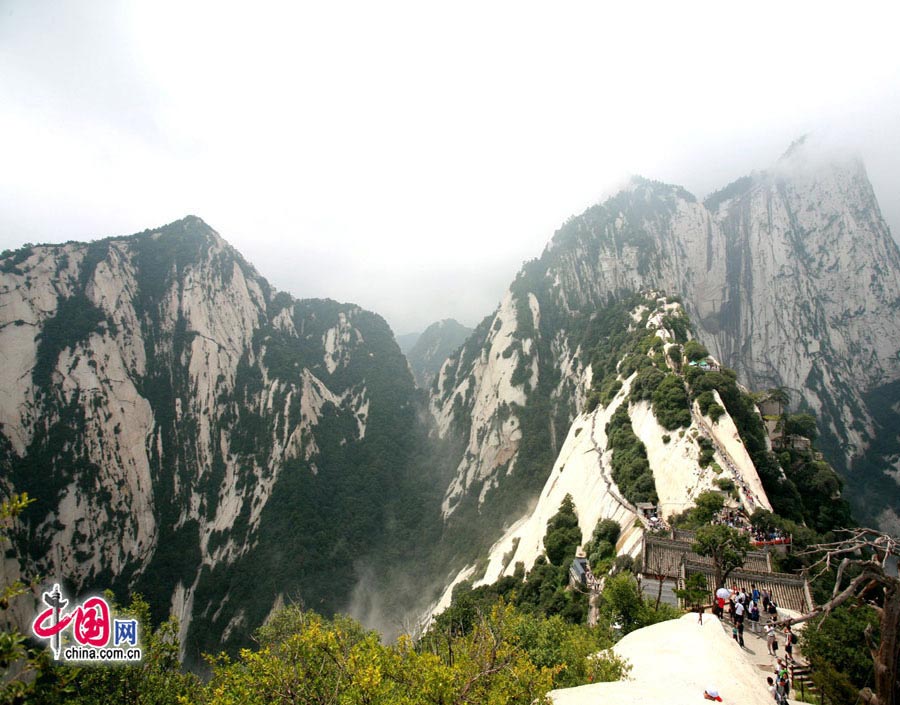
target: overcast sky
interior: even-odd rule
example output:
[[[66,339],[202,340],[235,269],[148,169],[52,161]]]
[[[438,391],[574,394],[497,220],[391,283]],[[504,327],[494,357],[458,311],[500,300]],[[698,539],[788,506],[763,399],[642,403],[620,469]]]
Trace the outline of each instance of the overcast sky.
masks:
[[[492,310],[523,260],[537,256],[561,222],[613,191],[630,173],[682,184],[700,196],[754,169],[766,169],[801,133],[824,133],[861,151],[895,237],[900,230],[900,53],[897,43],[900,5],[892,3],[727,3],[563,3],[297,2],[0,0],[0,247],[135,233],[192,214],[199,215],[241,251],[275,286],[299,297],[332,297],[380,312],[400,334],[450,315],[470,325]]]

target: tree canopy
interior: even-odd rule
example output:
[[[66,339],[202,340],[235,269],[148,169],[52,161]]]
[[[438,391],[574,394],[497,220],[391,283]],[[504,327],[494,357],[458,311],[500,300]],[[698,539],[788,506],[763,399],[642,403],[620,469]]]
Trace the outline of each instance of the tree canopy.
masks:
[[[700,527],[696,532],[693,550],[700,555],[712,557],[715,569],[716,587],[722,587],[730,574],[733,570],[743,565],[750,548],[749,537],[744,533],[727,526],[717,524]]]

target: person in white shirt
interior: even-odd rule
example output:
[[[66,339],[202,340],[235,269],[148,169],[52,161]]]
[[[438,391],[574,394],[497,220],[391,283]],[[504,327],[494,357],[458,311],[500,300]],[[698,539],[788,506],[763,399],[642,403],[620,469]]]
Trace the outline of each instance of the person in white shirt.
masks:
[[[774,657],[776,654],[775,648],[776,638],[776,632],[773,624],[771,621],[765,625],[765,629],[768,653]]]

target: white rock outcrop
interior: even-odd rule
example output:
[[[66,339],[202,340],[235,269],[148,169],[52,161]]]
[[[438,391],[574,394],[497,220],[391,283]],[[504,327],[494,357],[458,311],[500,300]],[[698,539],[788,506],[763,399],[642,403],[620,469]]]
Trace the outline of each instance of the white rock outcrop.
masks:
[[[470,426],[467,448],[457,468],[454,479],[446,491],[442,509],[445,516],[450,514],[461,496],[477,482],[482,496],[489,487],[492,477],[499,472],[512,472],[512,466],[521,438],[519,419],[512,410],[512,405],[524,406],[526,402],[525,383],[513,385],[513,376],[523,353],[521,347],[515,345],[514,333],[517,329],[517,309],[512,293],[507,293],[497,312],[480,356],[475,360],[470,372],[465,378],[445,399],[432,398],[432,407],[441,435],[449,431],[457,398],[460,403],[471,396]],[[445,363],[439,376],[440,384],[444,383],[449,363]],[[528,381],[534,383],[537,371],[533,368]]]
[[[717,690],[724,705],[770,705],[772,699],[766,688],[766,672],[759,669],[726,633],[718,619],[710,615],[705,616],[702,625],[698,624],[696,614],[688,614],[679,619],[667,621],[637,630],[627,635],[613,647],[613,652],[627,660],[631,667],[627,680],[594,684],[551,691],[549,696],[554,705],[591,705],[601,702],[607,705],[679,705],[692,702],[704,703],[703,691],[712,687]]]

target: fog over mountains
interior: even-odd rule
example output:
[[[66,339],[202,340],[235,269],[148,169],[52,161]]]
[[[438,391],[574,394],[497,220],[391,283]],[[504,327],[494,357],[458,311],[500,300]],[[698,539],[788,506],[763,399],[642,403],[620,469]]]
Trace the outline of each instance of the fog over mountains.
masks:
[[[900,256],[859,159],[822,153],[800,140],[772,167],[741,179],[700,201],[683,188],[638,178],[619,193],[564,222],[539,257],[525,263],[499,304],[470,334],[451,321],[425,332],[405,358],[385,321],[375,312],[325,299],[297,299],[278,291],[208,225],[194,216],[140,234],[85,243],[35,246],[5,253],[0,264],[0,346],[5,358],[0,400],[0,458],[4,488],[36,496],[15,543],[24,569],[62,575],[74,592],[100,586],[145,592],[157,617],[171,611],[180,617],[185,657],[244,644],[274,606],[295,599],[328,613],[353,606],[383,628],[427,604],[462,566],[481,557],[512,523],[528,518],[576,419],[611,361],[597,351],[632,325],[610,312],[643,291],[680,299],[700,341],[752,391],[784,386],[797,409],[812,409],[820,419],[821,448],[845,480],[845,493],[860,520],[900,533],[900,417]],[[15,559],[5,558],[8,575],[21,569]],[[427,582],[404,578],[427,573]]]

